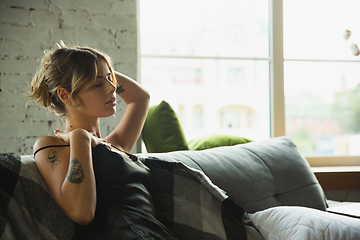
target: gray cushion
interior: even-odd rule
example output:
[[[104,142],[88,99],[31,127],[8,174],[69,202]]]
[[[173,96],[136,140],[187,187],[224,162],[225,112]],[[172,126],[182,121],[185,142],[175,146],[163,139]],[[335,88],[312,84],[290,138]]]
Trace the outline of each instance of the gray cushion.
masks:
[[[281,137],[259,142],[254,142],[233,146],[221,147],[199,151],[182,151],[166,153],[140,155],[143,156],[154,156],[166,161],[181,161],[191,167],[203,170],[215,184],[224,190],[238,202],[246,211],[250,213],[276,206],[286,205],[287,206],[302,206],[314,208],[322,210],[326,210],[326,200],[322,189],[305,158],[300,153],[294,143],[288,137]]]

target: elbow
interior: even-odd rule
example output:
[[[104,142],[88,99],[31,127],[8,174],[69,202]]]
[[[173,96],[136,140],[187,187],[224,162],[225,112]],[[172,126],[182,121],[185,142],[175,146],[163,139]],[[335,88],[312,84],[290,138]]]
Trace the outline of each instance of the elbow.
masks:
[[[95,215],[94,214],[90,215],[91,214],[83,216],[77,221],[77,224],[82,225],[86,225],[90,224],[93,220]]]
[[[145,91],[144,92],[143,99],[148,102],[150,101],[150,96],[149,92]]]
[[[147,106],[148,108],[150,101],[150,94],[148,92],[144,90],[142,94],[140,95],[138,95],[137,103],[142,104],[140,105]]]
[[[89,212],[85,212],[79,213],[81,212],[75,213],[73,213],[68,216],[72,219],[71,220],[80,225],[86,225],[90,224],[93,220],[95,216],[95,211],[87,211]]]

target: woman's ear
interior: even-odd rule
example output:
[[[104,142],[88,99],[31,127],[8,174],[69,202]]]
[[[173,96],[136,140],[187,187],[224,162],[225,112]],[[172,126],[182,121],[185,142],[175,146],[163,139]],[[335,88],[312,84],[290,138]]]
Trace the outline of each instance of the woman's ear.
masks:
[[[59,97],[60,100],[66,105],[71,105],[71,94],[65,89],[60,87],[59,89],[58,87],[57,93]]]

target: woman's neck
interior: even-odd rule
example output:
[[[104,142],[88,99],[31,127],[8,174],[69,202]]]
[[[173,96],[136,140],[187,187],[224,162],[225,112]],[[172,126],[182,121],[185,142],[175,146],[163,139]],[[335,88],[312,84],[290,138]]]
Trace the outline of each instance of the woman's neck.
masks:
[[[65,128],[64,132],[69,132],[75,129],[84,129],[91,133],[93,132],[97,135],[96,136],[100,138],[101,137],[100,128],[99,119],[98,119],[94,121],[75,121],[72,119],[66,118],[66,121]]]

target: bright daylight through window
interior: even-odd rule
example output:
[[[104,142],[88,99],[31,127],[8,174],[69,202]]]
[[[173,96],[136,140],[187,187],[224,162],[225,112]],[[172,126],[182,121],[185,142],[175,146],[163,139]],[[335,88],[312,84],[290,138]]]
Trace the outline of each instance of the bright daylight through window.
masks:
[[[270,137],[269,110],[269,80],[268,5],[267,0],[245,1],[234,0],[219,1],[197,0],[178,1],[157,0],[153,1],[140,1],[141,47],[142,60],[141,65],[141,82],[150,91],[152,98],[152,104],[157,104],[162,100],[169,102],[176,112],[180,120],[187,139],[190,140],[195,137],[212,133],[237,135],[255,140],[266,139]]]
[[[350,50],[350,45],[354,41],[360,45],[360,16],[358,12],[360,1],[353,0],[291,1],[284,0],[284,51],[285,99],[286,133],[296,144],[304,155],[334,156],[351,155],[360,155],[360,56],[355,57]],[[347,42],[342,36],[346,29],[352,29],[353,35]]]
[[[159,104],[161,100],[167,101],[176,111],[188,141],[198,136],[215,133],[241,136],[257,141],[272,137],[271,132],[271,69],[271,39],[270,3],[266,0],[247,1],[243,0],[184,0],[180,1],[158,0],[140,0],[141,81],[152,97],[151,105]],[[350,46],[351,41],[346,41],[341,34],[347,29],[351,29],[354,35],[350,40],[360,42],[360,18],[357,12],[360,4],[359,0],[347,0],[297,1],[283,0],[284,77],[281,81],[284,85],[285,131],[287,136],[291,137],[303,154],[315,156],[360,155],[360,56],[356,57],[351,53]],[[274,36],[275,41],[283,36]],[[278,121],[277,115],[273,121]],[[278,87],[275,82],[274,89]]]

